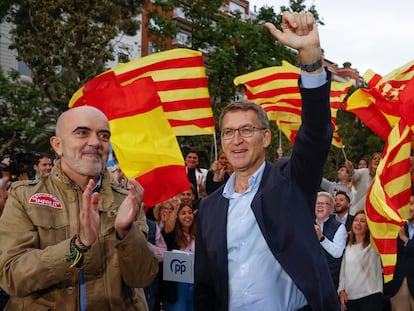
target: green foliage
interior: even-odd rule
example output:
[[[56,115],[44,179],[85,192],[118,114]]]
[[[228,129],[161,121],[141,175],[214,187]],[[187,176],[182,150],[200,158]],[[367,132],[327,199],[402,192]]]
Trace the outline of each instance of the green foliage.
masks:
[[[147,9],[148,23],[145,25],[148,29],[148,33],[152,43],[157,49],[161,51],[167,49],[167,39],[175,37],[178,32],[178,28],[174,20],[169,18],[171,12],[174,8],[175,0],[156,0],[154,3],[155,7]]]
[[[261,8],[256,19],[245,19],[240,12],[230,13],[230,17],[217,10],[224,1],[212,0],[208,1],[190,1],[192,5],[184,6],[184,13],[192,20],[192,44],[191,48],[206,51],[206,65],[210,95],[216,124],[222,109],[233,99],[238,87],[234,85],[233,80],[236,76],[242,75],[266,67],[280,65],[283,59],[293,64],[297,64],[297,54],[277,42],[263,25],[264,21],[280,25],[281,21],[281,14],[268,7]],[[272,124],[273,140],[267,152],[268,158],[274,162],[277,158],[276,150],[279,144],[279,132],[276,125]],[[188,144],[200,147],[199,138],[191,137],[182,138]],[[282,141],[283,148],[286,155],[291,149],[289,141],[283,136]],[[295,1],[295,3],[302,3],[305,1]],[[293,12],[298,8],[292,8]],[[220,131],[216,127],[217,134]],[[197,139],[197,143],[192,142]]]
[[[142,0],[109,0],[101,1],[57,0],[53,1],[43,0],[10,1],[13,5],[8,7],[7,18],[14,26],[12,33],[14,42],[11,47],[17,50],[19,59],[24,61],[31,70],[34,83],[38,86],[42,96],[46,98],[61,111],[66,110],[68,102],[72,95],[81,85],[103,71],[107,61],[113,59],[113,49],[110,41],[119,33],[135,34],[139,27],[139,23],[135,18],[142,4]]]
[[[55,122],[56,109],[46,104],[40,95],[40,91],[38,87],[28,81],[22,80],[17,72],[11,71],[7,77],[0,69],[0,122],[2,125],[0,128],[0,156],[8,149],[21,152],[26,151],[41,151],[45,152],[49,150],[49,146],[48,141],[54,130],[53,126]]]
[[[342,110],[338,110],[337,117],[338,132],[345,147],[344,149],[347,159],[353,162],[355,166],[361,158],[369,159],[374,152],[382,152],[385,144],[384,140],[375,134],[362,122],[352,113]],[[336,172],[340,165],[344,163],[345,159],[342,150],[333,146],[332,145],[329,155],[328,160],[325,166],[325,176],[332,180],[336,178]]]
[[[141,27],[135,16],[142,10],[143,0],[105,0],[101,1],[57,0],[1,0],[0,5],[0,20],[6,20],[15,25],[12,34],[14,42],[12,48],[16,49],[20,59],[28,65],[33,75],[33,85],[22,80],[14,73],[8,78],[1,73],[0,77],[1,147],[12,145],[20,151],[31,150],[46,151],[55,119],[67,106],[69,100],[74,92],[87,81],[105,70],[105,63],[113,58],[112,40],[120,33],[132,35]],[[170,19],[174,7],[181,7],[186,17],[191,23],[182,21],[191,35],[190,48],[204,52],[213,112],[216,122],[224,106],[232,100],[237,88],[232,81],[237,76],[266,67],[280,65],[283,59],[297,65],[297,54],[277,42],[263,26],[263,22],[271,22],[280,28],[283,11],[297,12],[307,10],[313,13],[319,24],[323,25],[314,5],[307,8],[304,0],[291,0],[289,7],[282,6],[277,12],[271,7],[261,7],[256,19],[246,19],[240,12],[225,14],[219,10],[224,6],[224,0],[156,0],[153,7],[147,7],[149,21],[146,25],[152,43],[160,50],[166,49],[168,41],[174,39],[179,30],[175,21]],[[370,131],[360,122],[354,122],[355,116],[347,112],[339,111],[337,120],[348,158],[355,162],[362,157],[368,158],[374,151],[382,151],[384,142]],[[208,168],[214,156],[214,141],[211,135],[177,138],[183,151],[194,148],[201,152],[201,165]],[[277,150],[280,142],[286,156],[290,154],[291,146],[287,138],[280,134],[276,126],[272,123],[273,140],[267,151],[267,158],[273,162],[277,159]],[[341,149],[332,147],[326,167],[325,176],[335,178],[336,167],[344,161]]]

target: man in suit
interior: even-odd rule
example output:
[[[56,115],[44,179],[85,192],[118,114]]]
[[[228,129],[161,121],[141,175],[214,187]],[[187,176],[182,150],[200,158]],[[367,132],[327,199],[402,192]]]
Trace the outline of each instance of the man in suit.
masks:
[[[317,27],[311,13],[291,13],[285,12],[282,19],[282,32],[269,22],[265,25],[278,41],[297,50],[302,70],[300,82],[302,101],[302,126],[297,135],[291,157],[279,160],[275,166],[265,160],[265,152],[271,141],[271,133],[266,113],[260,106],[248,101],[231,102],[223,111],[219,121],[222,148],[235,172],[222,187],[202,200],[197,220],[195,263],[195,310],[217,311],[238,310],[272,310],[289,311],[304,310],[323,311],[340,310],[338,299],[324,254],[315,233],[313,225],[316,194],[319,188],[327,155],[331,145],[332,131],[329,103],[329,75],[322,69],[321,52]]]
[[[337,191],[335,197],[334,210],[335,214],[335,218],[338,222],[342,223],[345,227],[348,233],[351,229],[354,216],[349,214],[350,206],[350,198],[346,192],[342,191]]]
[[[414,192],[412,187],[412,191],[410,201],[410,211],[407,223],[402,226],[399,232],[397,243],[397,261],[395,270],[393,280],[384,285],[384,293],[389,296],[393,311],[414,311]]]
[[[324,251],[335,287],[337,289],[339,282],[339,276],[342,257],[347,241],[347,232],[345,226],[335,219],[334,215],[332,215],[334,201],[332,195],[328,192],[320,191],[322,192],[318,192],[315,207],[315,228],[316,234]]]

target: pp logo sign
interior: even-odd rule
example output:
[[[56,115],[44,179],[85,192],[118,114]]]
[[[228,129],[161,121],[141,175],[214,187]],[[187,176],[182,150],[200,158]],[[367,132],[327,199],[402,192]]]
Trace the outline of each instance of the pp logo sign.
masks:
[[[163,272],[164,276],[164,280],[179,282],[190,283],[194,283],[194,254],[181,251],[168,251],[164,253]]]
[[[185,273],[186,269],[186,264],[185,266],[186,261],[181,261],[177,259],[173,259],[170,264],[170,269],[172,273],[177,274],[181,274]]]

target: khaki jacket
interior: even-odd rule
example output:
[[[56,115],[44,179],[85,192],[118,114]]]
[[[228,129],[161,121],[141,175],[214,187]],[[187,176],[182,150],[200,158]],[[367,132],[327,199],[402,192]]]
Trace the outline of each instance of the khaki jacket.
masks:
[[[70,252],[70,240],[79,230],[79,213],[82,201],[82,191],[71,183],[60,169],[59,162],[49,175],[35,181],[16,182],[12,185],[3,215],[0,219],[0,287],[10,294],[11,298],[5,310],[79,310],[79,284],[80,268],[70,268],[71,262],[64,262],[65,255]],[[111,188],[108,172],[103,176],[99,202],[100,220],[99,235],[97,240],[89,251],[84,256],[82,266],[84,270],[87,302],[87,310],[148,310],[142,288],[148,285],[158,272],[158,263],[147,244],[146,235],[148,229],[143,211],[123,240],[117,239],[114,227],[114,222],[118,208],[128,193],[124,190]]]

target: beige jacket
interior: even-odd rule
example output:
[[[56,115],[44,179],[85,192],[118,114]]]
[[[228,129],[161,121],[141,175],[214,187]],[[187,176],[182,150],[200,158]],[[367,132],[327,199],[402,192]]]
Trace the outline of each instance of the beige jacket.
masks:
[[[11,298],[5,310],[79,310],[79,267],[70,268],[71,262],[64,262],[65,254],[70,253],[70,239],[79,229],[79,212],[82,200],[82,191],[72,184],[62,172],[59,163],[52,170],[51,174],[35,181],[16,182],[12,186],[3,215],[0,219],[0,287],[10,294]],[[117,209],[127,194],[125,190],[111,188],[108,176],[105,172],[100,191],[100,225],[98,239],[84,257],[82,266],[85,273],[87,311],[100,310],[148,310],[142,288],[148,285],[158,272],[158,263],[147,244],[146,235],[148,229],[143,211],[126,237],[121,241],[117,239],[114,226]]]

